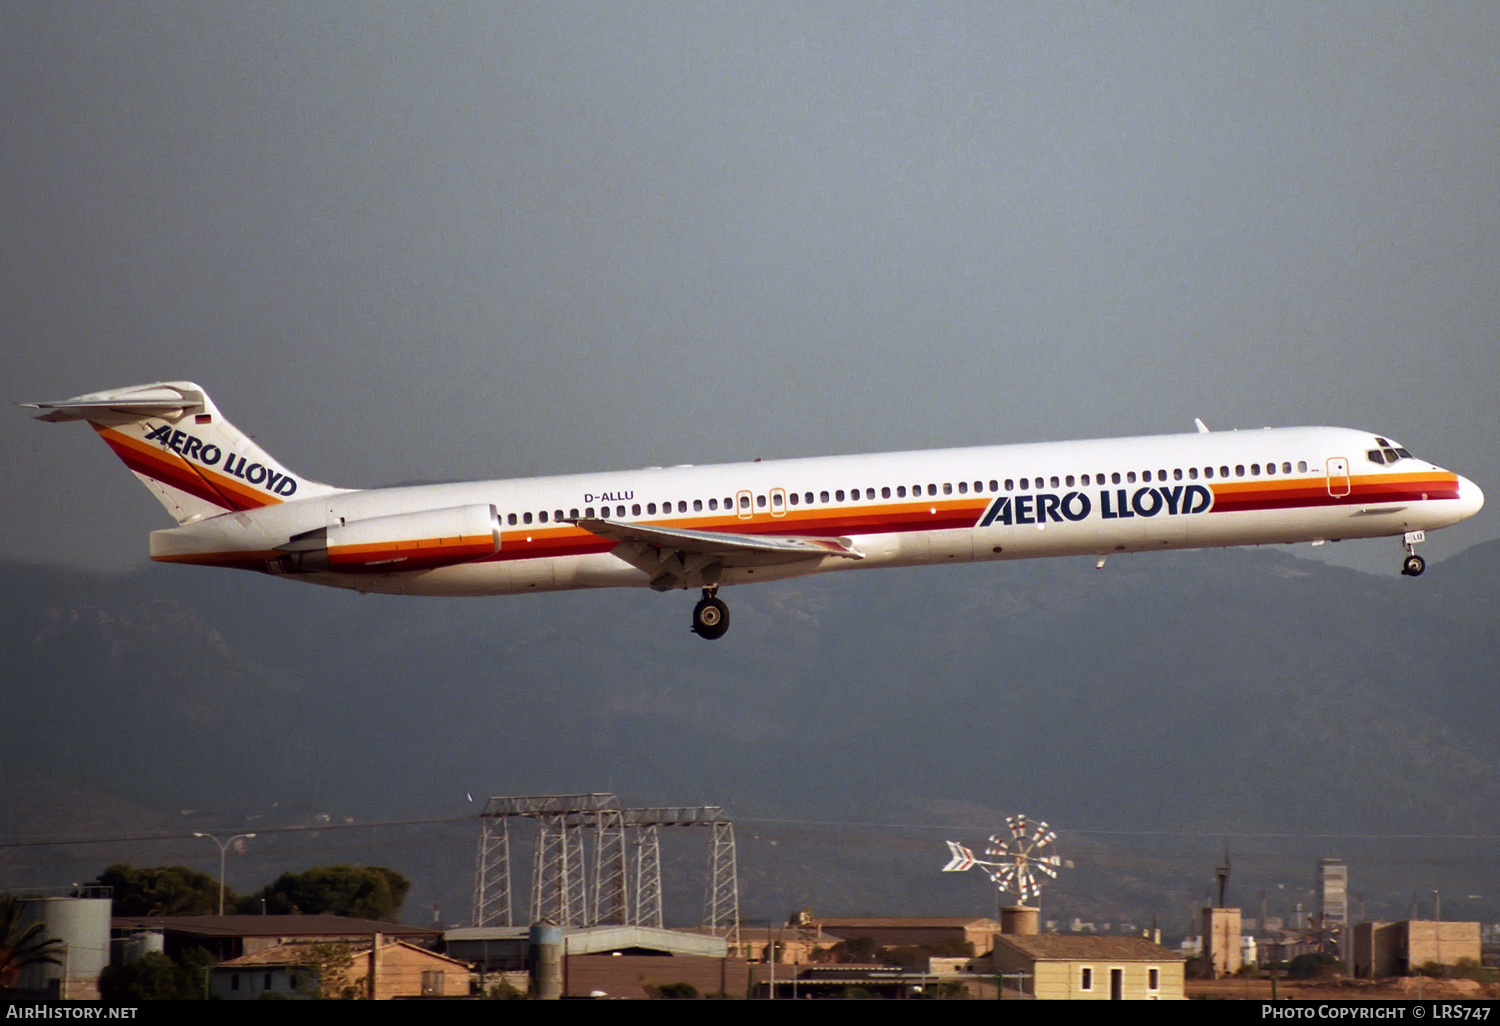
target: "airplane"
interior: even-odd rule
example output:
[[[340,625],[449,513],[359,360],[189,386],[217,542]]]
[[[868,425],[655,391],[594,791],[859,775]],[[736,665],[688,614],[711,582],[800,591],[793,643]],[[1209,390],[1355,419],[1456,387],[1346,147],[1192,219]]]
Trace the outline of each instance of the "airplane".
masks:
[[[288,470],[227,421],[199,385],[176,380],[96,392],[64,400],[23,404],[48,422],[86,421],[173,515],[179,526],[150,533],[150,555],[154,561],[246,569],[361,592],[453,596],[610,587],[701,590],[690,628],[703,639],[719,639],[730,625],[720,587],[845,569],[1091,555],[1100,569],[1116,553],[1400,536],[1405,550],[1401,573],[1415,577],[1426,567],[1416,548],[1428,531],[1450,526],[1478,513],[1484,497],[1474,482],[1419,458],[1387,437],[1334,426],[1210,432],[1200,419],[1190,434],[687,466],[479,482],[350,489],[322,484]]]

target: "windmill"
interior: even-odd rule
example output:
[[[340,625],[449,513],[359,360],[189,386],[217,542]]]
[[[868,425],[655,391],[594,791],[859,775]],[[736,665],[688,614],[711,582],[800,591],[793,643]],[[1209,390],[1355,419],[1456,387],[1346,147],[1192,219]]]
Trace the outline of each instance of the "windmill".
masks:
[[[971,849],[954,841],[946,841],[952,857],[942,872],[963,872],[977,866],[993,881],[999,895],[1015,893],[1019,909],[1026,909],[1028,899],[1038,899],[1040,890],[1037,872],[1056,880],[1060,868],[1072,868],[1072,862],[1055,855],[1040,854],[1057,836],[1044,821],[1032,825],[1023,814],[1005,818],[1012,837],[1008,841],[991,834],[982,858],[976,857]]]

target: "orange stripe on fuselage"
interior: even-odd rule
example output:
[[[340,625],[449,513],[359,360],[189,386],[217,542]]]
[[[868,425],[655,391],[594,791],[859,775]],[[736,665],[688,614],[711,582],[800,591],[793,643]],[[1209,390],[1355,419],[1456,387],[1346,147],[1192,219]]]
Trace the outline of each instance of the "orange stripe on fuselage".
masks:
[[[1214,497],[1213,513],[1242,512],[1327,506],[1380,504],[1459,498],[1458,476],[1445,472],[1419,472],[1403,474],[1382,474],[1351,476],[1349,491],[1343,495],[1330,495],[1328,478],[1299,478],[1283,480],[1211,484]]]

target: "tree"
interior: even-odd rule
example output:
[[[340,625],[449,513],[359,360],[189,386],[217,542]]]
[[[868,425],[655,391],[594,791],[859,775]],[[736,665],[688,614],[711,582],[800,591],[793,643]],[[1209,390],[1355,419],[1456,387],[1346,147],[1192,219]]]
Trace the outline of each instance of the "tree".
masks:
[[[298,977],[316,986],[316,996],[320,999],[354,1000],[369,997],[369,974],[357,977],[353,973],[355,961],[354,953],[347,943],[320,942],[306,945],[302,950]]]
[[[130,964],[106,967],[99,980],[100,996],[104,1001],[126,1003],[156,1000],[202,1000],[206,998],[207,976],[215,962],[213,956],[202,948],[197,947],[184,950],[181,961],[175,961],[160,952],[150,952]]]
[[[398,872],[385,867],[340,866],[314,867],[299,874],[285,873],[259,893],[259,900],[264,901],[266,912],[273,914],[328,914],[382,921],[395,921],[411,883]]]
[[[62,940],[44,938],[45,925],[39,921],[23,925],[21,920],[24,909],[23,903],[15,897],[0,898],[0,991],[11,989],[16,985],[24,968],[35,964],[63,964]]]
[[[181,866],[138,868],[123,864],[116,864],[107,868],[96,880],[97,884],[111,887],[113,892],[112,914],[116,916],[212,915],[218,911],[219,882],[213,878]],[[226,904],[230,905],[239,900],[226,890]]]

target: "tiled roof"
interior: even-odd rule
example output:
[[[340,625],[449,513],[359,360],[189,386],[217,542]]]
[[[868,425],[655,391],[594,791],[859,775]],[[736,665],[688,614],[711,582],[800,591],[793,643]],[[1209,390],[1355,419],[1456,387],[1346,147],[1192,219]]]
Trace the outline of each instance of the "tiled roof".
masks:
[[[1171,962],[1183,962],[1183,956],[1141,937],[1076,934],[1038,934],[1034,935],[1000,935],[996,937],[996,946],[1007,945],[1030,958],[1038,960],[1099,960]]]

